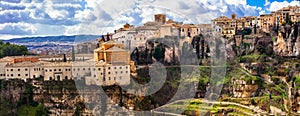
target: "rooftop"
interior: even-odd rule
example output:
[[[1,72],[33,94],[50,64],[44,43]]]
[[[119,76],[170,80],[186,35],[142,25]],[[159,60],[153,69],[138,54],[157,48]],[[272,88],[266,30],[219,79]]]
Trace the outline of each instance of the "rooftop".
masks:
[[[39,66],[44,64],[48,64],[49,62],[42,61],[34,62],[29,61],[25,61],[23,62],[14,63],[6,66],[9,67],[30,67]]]

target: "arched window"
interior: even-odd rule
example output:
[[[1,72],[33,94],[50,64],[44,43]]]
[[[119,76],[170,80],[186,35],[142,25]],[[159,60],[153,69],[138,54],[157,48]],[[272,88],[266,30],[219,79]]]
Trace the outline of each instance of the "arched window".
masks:
[[[65,80],[68,80],[68,76],[65,76]]]
[[[60,81],[60,77],[61,76],[57,75],[57,80]]]

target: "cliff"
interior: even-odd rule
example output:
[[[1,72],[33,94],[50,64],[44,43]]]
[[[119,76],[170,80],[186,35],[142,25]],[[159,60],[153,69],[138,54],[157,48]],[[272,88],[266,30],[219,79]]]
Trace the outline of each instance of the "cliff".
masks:
[[[298,26],[297,24],[292,27],[288,25],[288,26],[281,27],[278,33],[277,40],[274,41],[274,50],[277,55],[284,56],[299,56],[300,54],[300,33],[298,29],[299,28],[299,24]]]

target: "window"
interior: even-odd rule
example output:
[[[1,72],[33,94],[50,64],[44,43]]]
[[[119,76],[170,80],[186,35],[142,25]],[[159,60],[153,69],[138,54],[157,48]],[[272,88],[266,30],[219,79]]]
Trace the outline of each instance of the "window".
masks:
[[[103,77],[103,81],[106,81],[105,77]]]
[[[128,71],[125,72],[128,73]]]
[[[13,74],[11,74],[11,77],[13,77]]]
[[[49,77],[49,80],[52,80],[52,77]]]
[[[117,74],[117,71],[114,73]]]
[[[25,76],[28,76],[28,74],[25,74]]]
[[[65,80],[68,80],[68,76],[65,76]]]
[[[13,69],[10,70],[13,71]]]
[[[122,78],[120,75],[119,79],[121,80]]]
[[[110,70],[110,67],[108,67],[108,70]]]
[[[45,72],[49,71],[47,70],[46,68]]]
[[[20,77],[20,74],[17,75]]]
[[[116,69],[116,67],[113,68]]]
[[[65,69],[65,71],[68,71],[68,69]]]
[[[25,71],[29,70],[27,69],[26,67]]]
[[[122,67],[119,68],[122,69]]]
[[[110,80],[111,80],[110,76],[109,79]]]
[[[96,75],[93,76],[96,77]]]
[[[20,69],[17,70],[20,71]]]
[[[93,68],[93,71],[95,71],[95,68]]]
[[[53,70],[56,71],[56,69]]]
[[[123,72],[124,71],[119,72],[122,74]]]
[[[103,75],[103,73],[100,74]]]
[[[85,68],[83,68],[83,71],[85,71]]]
[[[9,71],[9,69],[6,70]]]
[[[126,69],[128,69],[128,66],[126,66]]]
[[[52,69],[51,69],[48,71],[52,72]]]
[[[98,68],[98,71],[102,70],[100,69],[102,68]]]
[[[107,73],[110,74],[110,72]]]
[[[61,71],[61,69],[58,70]]]
[[[114,80],[116,80],[116,77],[114,77]]]

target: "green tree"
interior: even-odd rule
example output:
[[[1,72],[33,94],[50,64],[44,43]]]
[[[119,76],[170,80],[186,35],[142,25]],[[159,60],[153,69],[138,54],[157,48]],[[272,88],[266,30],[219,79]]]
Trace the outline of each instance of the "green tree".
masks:
[[[42,103],[38,103],[40,104],[36,107],[36,111],[35,115],[38,116],[46,116],[47,114],[47,110]]]
[[[157,45],[153,52],[153,57],[157,60],[159,61],[164,60],[165,56],[165,49],[163,44],[159,44],[158,47]]]
[[[4,44],[1,40],[0,43],[0,58],[7,56],[17,56],[24,55],[28,55],[29,53],[27,49],[27,47],[22,45],[22,46],[11,44],[8,42]]]

